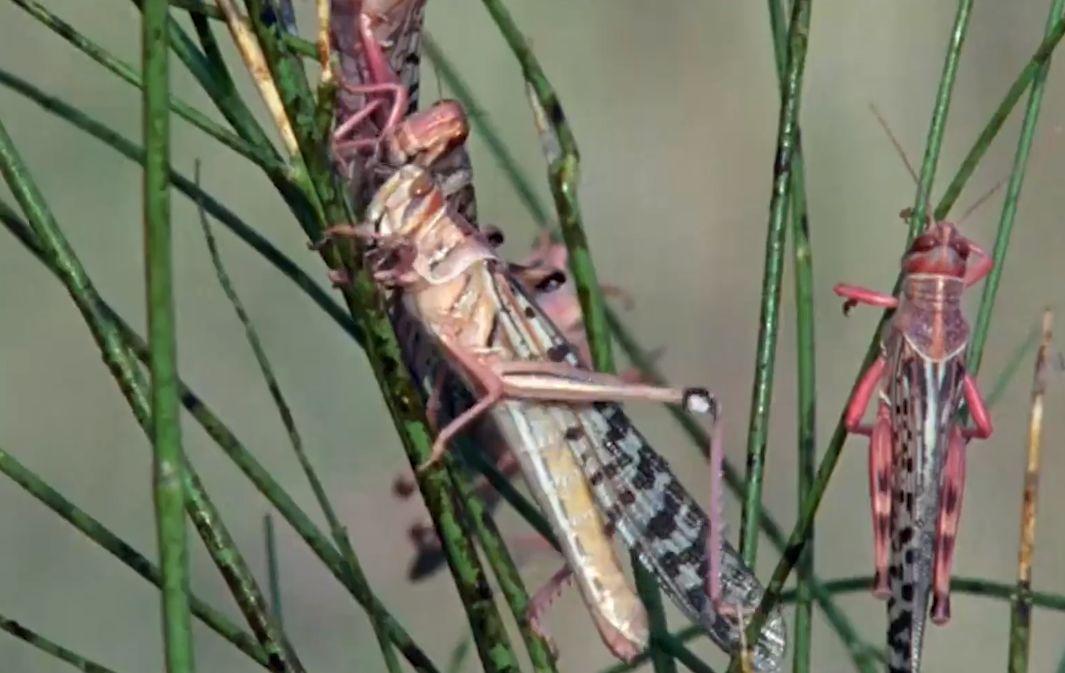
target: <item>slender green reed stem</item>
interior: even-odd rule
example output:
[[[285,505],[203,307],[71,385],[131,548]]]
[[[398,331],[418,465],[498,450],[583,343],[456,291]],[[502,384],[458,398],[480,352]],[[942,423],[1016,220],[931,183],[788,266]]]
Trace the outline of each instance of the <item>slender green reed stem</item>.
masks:
[[[992,255],[994,264],[984,283],[979,312],[975,321],[967,355],[968,367],[974,372],[979,369],[1000,281],[1014,223],[1031,148],[1034,137],[1050,64],[1049,56],[1039,65],[1034,76],[1011,171]],[[1045,32],[1049,35],[1061,18],[1065,9],[1065,0],[1052,0]]]
[[[579,168],[580,157],[575,136],[567,121],[557,94],[524,37],[501,0],[484,0],[484,5],[520,64],[527,87],[528,98],[533,107],[534,119],[548,163],[548,177],[554,199],[561,232],[568,252],[568,262],[581,307],[593,363],[595,370],[611,373],[615,371],[609,327],[606,318],[605,304],[593,262],[587,237],[583,227],[578,196]],[[667,626],[660,593],[655,578],[633,554],[633,564],[636,587],[647,611],[651,633],[666,633]],[[670,654],[653,647],[655,642],[652,637],[652,659],[656,673],[675,673],[676,666]]]
[[[816,450],[816,395],[812,255],[806,206],[805,173],[801,142],[801,133],[797,128],[792,163],[789,207],[794,250],[795,298],[797,315],[796,336],[798,395],[798,446],[797,495],[800,506],[808,494],[815,470]],[[814,529],[811,525],[806,548],[799,563],[799,599],[796,603],[794,619],[793,666],[794,673],[808,673],[810,669],[812,622],[812,595],[808,578],[814,574]],[[788,33],[784,18],[784,3],[780,0],[769,0],[769,14],[779,84],[783,95],[788,73]],[[851,652],[856,668],[872,673],[871,664]]]
[[[268,513],[263,516],[264,543],[266,558],[269,595],[271,611],[279,627],[283,628],[282,595],[280,577],[280,568],[274,524],[272,515]]]
[[[1023,93],[1043,69],[1043,65],[1048,63],[1055,49],[1065,33],[1065,18],[1059,18],[1052,25],[1026,65],[1018,75],[960,165],[956,174],[948,186],[936,207],[934,216],[938,220],[945,218],[984,154],[999,131]]]
[[[1024,481],[1016,592],[1011,601],[1011,614],[1009,638],[1008,673],[1027,673],[1031,634],[1031,598],[1032,561],[1034,556],[1037,500],[1040,471],[1040,458],[1043,428],[1044,402],[1052,341],[1052,312],[1047,308],[1043,317],[1041,345],[1037,354],[1031,392],[1026,467]]]
[[[747,444],[747,471],[740,532],[740,552],[748,566],[755,567],[761,512],[761,499],[779,323],[779,307],[784,263],[786,222],[795,152],[798,148],[799,116],[802,82],[809,31],[811,0],[794,0],[788,31],[787,75],[781,87],[782,97],[779,119],[766,245],[755,369]]]
[[[168,173],[169,155],[169,51],[166,39],[169,11],[166,0],[146,0],[142,20],[142,58],[145,81],[143,92],[143,120],[146,155],[143,192],[144,204],[145,255],[151,396],[154,501],[162,583],[162,619],[166,670],[170,673],[187,673],[194,670],[189,589],[188,547],[184,513],[184,492],[182,486],[183,459],[176,375],[176,339]]]
[[[205,210],[256,251],[291,281],[357,342],[362,342],[361,330],[344,310],[316,281],[287,256],[217,199],[197,187],[192,179],[171,169],[170,180],[179,191],[195,202],[202,202]],[[7,87],[28,98],[46,110],[105,143],[130,160],[144,164],[144,149],[117,132],[58,98],[45,93],[27,81],[0,69],[0,84]]]
[[[138,88],[143,88],[142,78],[134,68],[88,38],[35,0],[10,0],[23,9],[38,21],[123,80]],[[214,121],[191,105],[173,97],[170,102],[172,111],[205,133],[266,170],[282,175],[286,169],[276,157],[251,144],[233,132]]]
[[[953,88],[972,5],[972,0],[959,0],[957,11],[937,94],[919,177],[915,205],[911,213],[908,243],[912,241],[925,226],[937,164],[942,145]]]
[[[803,172],[801,164],[795,164],[791,197],[796,301],[797,312],[798,444],[797,496],[800,507],[809,495],[816,471],[816,438],[815,319],[813,301],[812,251],[804,194],[800,187]],[[807,536],[806,547],[799,562],[799,576],[797,584],[799,596],[795,611],[794,673],[809,673],[811,656],[812,598],[809,579],[814,572],[814,528],[812,524]]]
[[[211,260],[221,287],[245,330],[245,334],[283,424],[290,443],[330,527],[335,544],[344,557],[348,572],[358,576],[365,577],[351,544],[307,455],[292,413],[282,392],[278,381],[253,323],[237,293],[229,276],[224,267],[217,245],[201,202],[199,211],[201,225]],[[369,614],[372,626],[388,670],[392,673],[398,673],[400,668],[399,662],[389,640],[383,617],[371,604]],[[197,185],[199,183],[199,164],[196,168]]]
[[[400,624],[388,614],[385,608],[373,594],[363,578],[353,577],[346,571],[344,560],[312,522],[229,429],[193,391],[180,381],[182,404],[226,454],[293,527],[330,571],[364,608],[376,610],[386,615],[389,632],[393,642],[416,670],[431,673],[437,670]],[[138,419],[147,418],[147,406],[142,393],[142,385],[131,384],[140,374],[138,369],[128,367],[124,354],[126,347],[144,363],[148,357],[148,347],[142,338],[98,296],[94,302],[87,301],[89,293],[80,289],[74,294],[85,311],[91,311],[94,336],[98,334],[109,366],[114,371]],[[39,238],[4,206],[0,211],[0,219],[38,259],[65,282],[65,266],[52,261],[49,248],[42,245]],[[186,479],[186,490],[199,493],[203,488],[197,479]],[[221,525],[213,509],[206,512],[206,516],[194,516],[195,521],[214,521]],[[198,495],[189,506],[199,506],[206,496]],[[84,274],[77,265],[74,270]],[[79,287],[88,282],[86,277]],[[209,552],[215,545],[208,544]],[[204,531],[201,536],[210,539]]]
[[[111,669],[96,663],[56,643],[10,618],[0,615],[0,629],[29,644],[45,652],[86,673],[114,673]]]
[[[36,474],[23,465],[9,453],[0,449],[0,471],[94,542],[117,558],[143,578],[156,586],[161,587],[161,574],[158,567],[103,525],[64,497]],[[269,667],[267,655],[251,634],[244,632],[219,612],[194,595],[190,595],[190,602],[193,615],[206,625],[264,667]],[[6,221],[10,214],[5,205],[0,204],[0,217]]]
[[[777,603],[784,584],[800,557],[817,510],[839,458],[847,434],[841,414],[823,457],[808,496],[800,510],[799,516],[788,539],[783,553],[774,570],[759,608],[753,616],[747,632],[752,639],[758,634],[768,613]],[[931,125],[929,145],[940,147],[950,95],[955,75],[958,56],[968,22],[971,0],[960,0],[948,48],[946,62]],[[924,204],[930,189],[938,152],[934,155],[926,152],[917,194],[917,206],[925,213]],[[872,362],[879,348],[879,335],[890,314],[885,311],[874,333],[859,372],[859,376]],[[911,220],[910,239],[925,216],[920,214],[920,219]],[[897,280],[895,293],[899,285]]]

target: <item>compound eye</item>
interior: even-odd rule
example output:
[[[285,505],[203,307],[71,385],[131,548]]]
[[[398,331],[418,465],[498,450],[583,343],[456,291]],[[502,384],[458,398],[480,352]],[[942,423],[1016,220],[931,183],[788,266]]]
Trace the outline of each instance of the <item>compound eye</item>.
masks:
[[[915,239],[911,245],[910,252],[926,252],[932,250],[937,244],[936,237],[932,234],[922,234]]]

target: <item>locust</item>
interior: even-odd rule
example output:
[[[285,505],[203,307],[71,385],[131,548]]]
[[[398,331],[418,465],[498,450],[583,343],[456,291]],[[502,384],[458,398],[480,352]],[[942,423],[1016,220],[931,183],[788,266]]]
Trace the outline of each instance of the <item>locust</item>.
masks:
[[[731,617],[755,608],[763,590],[732,548],[721,540],[721,525],[711,522],[673,475],[668,465],[632,426],[617,402],[624,400],[650,400],[678,404],[716,419],[718,402],[704,389],[649,386],[591,371],[564,335],[532,298],[517,271],[497,255],[492,234],[478,230],[463,204],[472,204],[468,168],[441,166],[461,148],[469,130],[461,107],[449,100],[393,123],[404,97],[398,94],[376,139],[365,164],[372,174],[389,176],[377,189],[360,226],[333,228],[331,235],[350,235],[361,241],[365,264],[388,297],[393,321],[408,366],[425,391],[430,424],[438,428],[430,462],[440,459],[459,432],[490,430],[512,453],[530,490],[551,525],[567,564],[530,602],[529,623],[542,631],[542,613],[567,579],[575,581],[605,644],[619,658],[629,661],[646,648],[649,636],[644,606],[628,584],[611,538],[615,532],[654,574],[668,595],[722,647],[736,652],[742,635]],[[784,648],[784,625],[776,612],[747,657],[756,671],[779,671]],[[381,62],[376,44],[363,17],[361,44],[366,63]],[[387,90],[371,88],[395,76],[369,68],[375,80],[348,90],[377,93]],[[339,132],[352,133],[372,115],[364,114]],[[454,410],[440,428],[446,406]],[[360,151],[369,145],[361,142],[348,148]]]
[[[965,368],[965,354],[970,331],[960,305],[963,292],[989,274],[994,262],[983,248],[963,235],[952,222],[930,220],[902,257],[901,297],[841,283],[833,291],[844,299],[844,313],[859,303],[895,310],[874,363],[862,375],[847,406],[843,420],[847,431],[869,437],[869,480],[874,536],[874,595],[887,599],[889,664],[891,673],[918,673],[929,601],[932,623],[945,624],[951,616],[949,586],[964,487],[967,443],[972,438],[987,439],[993,432],[992,422],[978,385]],[[872,398],[878,398],[873,423],[862,424],[863,415]],[[963,427],[958,413],[964,399],[975,427]]]

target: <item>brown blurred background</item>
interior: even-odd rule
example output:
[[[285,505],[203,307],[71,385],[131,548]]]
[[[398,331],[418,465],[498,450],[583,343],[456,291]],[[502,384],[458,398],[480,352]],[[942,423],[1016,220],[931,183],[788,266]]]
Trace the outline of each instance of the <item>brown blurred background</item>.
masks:
[[[765,2],[509,2],[560,95],[583,152],[582,206],[602,278],[630,290],[636,305],[626,319],[646,347],[665,347],[662,366],[678,382],[708,384],[725,400],[729,456],[742,466],[778,105]],[[845,320],[830,287],[841,280],[887,289],[894,277],[905,234],[896,213],[913,201],[914,186],[867,108],[877,103],[912,157],[920,157],[955,4],[950,2],[815,2],[802,117],[814,252],[817,326],[819,448],[837,419],[877,315],[861,309]],[[414,586],[404,578],[410,551],[404,531],[421,506],[392,500],[389,481],[406,463],[361,352],[322,313],[245,246],[217,227],[225,260],[265,342],[310,450],[379,595],[441,664],[468,629],[447,574]],[[0,444],[141,550],[154,556],[148,444],[103,365],[84,324],[62,287],[7,234],[0,236]],[[9,482],[0,479],[0,611],[121,672],[161,669],[157,592]],[[0,114],[102,294],[135,324],[143,324],[139,168],[8,90],[1,90]],[[174,202],[181,372],[310,512],[317,512],[236,320],[215,282],[192,204],[178,194]],[[1063,289],[1060,176],[1065,173],[1063,65],[1052,71],[981,376],[985,389],[1048,304],[1061,304]],[[1030,365],[1027,361],[994,412],[996,436],[972,445],[956,573],[1014,581]],[[1048,1],[976,2],[962,62],[937,181],[941,188],[1042,35]],[[365,616],[282,521],[278,523],[285,624],[310,671],[384,670]],[[475,90],[482,114],[496,123],[545,198],[544,169],[516,63],[478,1],[431,1],[427,26]],[[140,96],[8,3],[0,3],[0,63],[137,139]],[[204,184],[325,284],[323,268],[261,172],[175,119],[173,164],[190,175],[195,158],[202,159]],[[864,443],[850,440],[823,503],[817,525],[817,573],[826,578],[869,573],[872,561]],[[926,646],[926,671],[999,671],[1006,665],[1008,605],[958,594],[950,626],[931,629]],[[764,505],[789,529],[795,510],[794,304],[790,265],[786,277]],[[261,519],[267,504],[193,424],[185,424],[186,447],[252,565],[265,577]],[[1049,393],[1035,575],[1036,587],[1065,592],[1065,533],[1057,514],[1065,504],[1061,377]],[[139,16],[125,0],[51,0],[47,6],[132,63],[139,58]],[[482,220],[506,230],[510,255],[523,254],[536,229],[476,134],[471,141]],[[596,670],[611,662],[574,592],[566,593],[549,617],[567,671]],[[702,460],[659,408],[633,407],[643,429],[696,493],[705,491]],[[960,199],[960,210],[1009,172],[1020,114],[1013,115]],[[1031,671],[1052,671],[1065,650],[1065,616],[1039,611],[1035,614]],[[257,670],[219,638],[196,625],[199,670]],[[885,607],[863,591],[839,599],[868,640],[882,644]],[[66,671],[60,663],[3,634],[0,659],[10,671]],[[852,670],[838,641],[815,611],[815,669],[824,673]],[[194,587],[241,620],[198,541],[193,543]],[[1000,194],[966,223],[967,234],[990,247],[1002,201]],[[522,566],[530,589],[546,579],[558,563],[550,554],[530,554]],[[177,62],[174,91],[216,115]],[[764,578],[777,556],[763,539],[757,568]],[[499,517],[509,534],[529,531],[508,511]],[[428,65],[422,90],[427,101],[440,89]],[[311,29],[311,2],[298,0],[304,33]],[[694,646],[714,663],[724,659],[703,640]],[[740,507],[727,503],[733,540]]]

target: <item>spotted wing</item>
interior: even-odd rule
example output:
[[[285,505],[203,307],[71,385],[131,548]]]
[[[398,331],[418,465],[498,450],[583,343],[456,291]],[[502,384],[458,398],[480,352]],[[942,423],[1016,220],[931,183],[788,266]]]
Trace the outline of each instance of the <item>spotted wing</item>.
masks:
[[[717,644],[732,652],[740,647],[740,632],[734,622],[715,613],[706,594],[708,517],[677,479],[666,461],[655,452],[628,419],[619,404],[601,402],[592,404],[558,405],[556,412],[572,431],[568,434],[570,447],[581,463],[597,501],[625,543],[654,575],[662,588],[690,619],[702,625]],[[503,272],[495,274],[498,298],[497,330],[521,359],[561,360],[580,368],[576,352],[515,279]],[[732,547],[725,542],[720,573],[725,602],[752,611],[762,598],[763,588]],[[785,647],[785,626],[779,610],[772,615],[753,649],[753,663],[757,671],[780,671]]]

